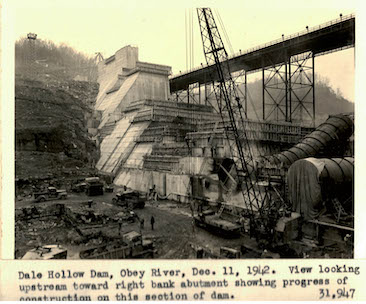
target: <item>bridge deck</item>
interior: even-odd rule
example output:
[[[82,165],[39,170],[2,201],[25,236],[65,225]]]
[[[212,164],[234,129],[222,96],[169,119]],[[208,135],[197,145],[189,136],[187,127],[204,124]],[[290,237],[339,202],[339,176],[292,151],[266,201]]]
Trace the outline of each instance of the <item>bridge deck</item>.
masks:
[[[233,72],[244,70],[248,72],[253,72],[266,67],[280,64],[292,56],[311,51],[316,55],[320,55],[329,52],[354,46],[355,42],[355,19],[354,15],[349,15],[310,29],[266,44],[246,51],[245,53],[236,54],[228,59],[230,67],[230,71]],[[211,74],[217,79],[217,75],[214,66],[204,66],[181,74],[175,75],[170,78],[170,91],[174,92],[187,89],[190,84],[197,83],[203,84],[211,82]]]

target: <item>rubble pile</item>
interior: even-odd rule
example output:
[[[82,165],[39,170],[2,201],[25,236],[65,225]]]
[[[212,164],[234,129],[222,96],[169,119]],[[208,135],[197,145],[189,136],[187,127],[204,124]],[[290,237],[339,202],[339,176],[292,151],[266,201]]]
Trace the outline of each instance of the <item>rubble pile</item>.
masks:
[[[15,228],[18,251],[16,253],[16,258],[21,257],[28,250],[39,245],[47,243],[52,244],[59,243],[65,245],[81,245],[85,246],[98,245],[115,239],[101,229],[113,225],[117,225],[119,217],[105,214],[86,207],[88,202],[84,204],[79,204],[75,207],[68,207],[63,204],[54,204],[46,206],[28,206],[20,208],[16,208],[15,215]]]

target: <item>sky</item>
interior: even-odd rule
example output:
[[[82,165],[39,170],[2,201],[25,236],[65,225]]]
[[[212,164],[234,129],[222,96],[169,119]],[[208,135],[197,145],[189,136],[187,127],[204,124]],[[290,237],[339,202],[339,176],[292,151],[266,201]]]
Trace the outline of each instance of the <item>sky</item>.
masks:
[[[177,1],[159,0],[155,1],[93,0],[65,0],[61,1],[33,0],[13,0],[11,5],[14,23],[14,38],[18,39],[30,32],[37,33],[39,39],[47,39],[57,43],[64,43],[92,57],[98,51],[106,58],[114,54],[117,50],[126,45],[137,45],[139,49],[139,61],[170,65],[174,74],[205,63],[195,7],[200,6],[212,7],[214,12],[218,12],[234,52],[248,49],[281,38],[282,34],[288,35],[305,30],[306,26],[312,27],[338,18],[340,13],[347,15],[356,11],[354,1],[322,0],[319,7],[319,1],[310,0],[304,1],[270,1],[258,0],[248,5],[249,1],[186,1],[184,5]],[[340,91],[345,98],[354,101],[354,58],[355,50],[351,49],[315,58],[315,72],[328,79],[333,89]],[[187,47],[187,41],[193,36],[191,47]],[[225,41],[228,51],[230,51],[229,44]],[[218,24],[218,15],[215,20]]]

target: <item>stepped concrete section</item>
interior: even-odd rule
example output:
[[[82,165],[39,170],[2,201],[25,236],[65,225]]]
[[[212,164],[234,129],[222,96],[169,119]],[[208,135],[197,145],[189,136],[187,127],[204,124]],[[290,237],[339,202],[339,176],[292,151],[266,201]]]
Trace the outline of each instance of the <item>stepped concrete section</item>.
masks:
[[[143,165],[145,156],[150,154],[153,148],[154,143],[138,143],[140,144],[136,144],[133,150],[124,164],[125,169],[126,168],[132,168],[143,169]]]
[[[122,140],[130,125],[130,120],[133,116],[134,115],[129,115],[120,120],[115,126],[111,134],[106,137],[105,137],[100,146],[100,148],[101,156],[96,166],[97,170],[103,170],[103,168],[108,160],[116,149],[120,141]]]
[[[141,100],[150,99],[167,100],[169,92],[168,76],[171,74],[171,68],[167,66],[147,63],[138,61],[138,47],[126,46],[118,51],[112,56],[98,64],[98,80],[100,88],[96,103],[95,110],[102,112],[102,120],[98,129],[102,129],[108,122],[121,120],[124,110],[133,102]]]
[[[241,192],[235,192],[229,195],[223,189],[219,168],[225,159],[231,158],[230,145],[224,133],[224,125],[219,114],[210,106],[204,105],[172,102],[168,98],[168,78],[170,67],[139,62],[137,47],[128,46],[118,51],[115,55],[98,64],[99,72],[100,90],[96,104],[96,111],[100,112],[101,122],[98,128],[101,156],[96,166],[99,171],[114,177],[114,184],[120,186],[124,185],[135,190],[147,192],[154,184],[159,195],[171,199],[183,202],[188,201],[192,194],[191,178],[199,178],[202,195],[213,201],[225,200],[229,204],[243,208],[243,198]],[[277,153],[299,141],[313,129],[284,123],[275,123],[252,121],[247,120],[245,125],[251,148],[255,157]]]
[[[103,61],[98,64],[98,80],[100,88],[95,107],[95,110],[100,113],[101,119],[98,129],[100,138],[100,148],[101,156],[96,166],[97,169],[104,173],[115,174],[125,163],[129,166],[142,167],[143,155],[151,152],[152,147],[143,147],[143,145],[136,147],[138,141],[137,140],[150,124],[151,120],[147,119],[141,118],[146,111],[150,111],[150,108],[146,109],[144,100],[167,100],[169,90],[168,77],[171,72],[171,68],[167,66],[147,63],[138,61],[138,47],[126,46],[118,51],[112,56]],[[135,120],[135,116],[139,114],[139,120]]]
[[[110,153],[110,155],[108,159],[100,170],[107,173],[113,173],[117,171],[119,166],[123,166],[124,162],[128,159],[136,144],[136,140],[142,133],[146,129],[150,122],[141,122],[143,123],[129,124],[128,128],[115,147]]]

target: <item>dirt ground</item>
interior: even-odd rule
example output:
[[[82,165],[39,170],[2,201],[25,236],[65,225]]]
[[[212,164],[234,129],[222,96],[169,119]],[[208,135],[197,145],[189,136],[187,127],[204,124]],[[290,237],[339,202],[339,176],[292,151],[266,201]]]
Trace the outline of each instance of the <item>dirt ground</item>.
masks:
[[[189,259],[196,258],[196,252],[193,248],[202,248],[211,256],[219,256],[221,247],[239,249],[243,244],[246,248],[246,252],[241,258],[258,258],[263,257],[263,252],[259,250],[254,239],[250,239],[248,235],[242,235],[238,238],[228,239],[211,233],[201,228],[194,226],[189,207],[183,204],[166,200],[155,202],[148,201],[143,209],[135,209],[134,211],[140,219],[144,219],[144,226],[142,230],[139,221],[131,222],[124,220],[120,231],[118,222],[124,209],[111,203],[115,193],[106,193],[102,196],[89,197],[84,194],[77,194],[73,193],[68,195],[67,200],[59,200],[36,203],[29,199],[25,199],[16,202],[15,241],[16,252],[15,257],[19,259],[29,250],[42,245],[60,244],[68,250],[67,259],[79,259],[80,251],[101,245],[109,244],[122,238],[121,234],[133,231],[141,232],[143,238],[154,241],[156,250],[154,258],[163,259]],[[302,255],[293,256],[294,252],[279,251],[282,257],[334,258],[339,257],[350,258],[349,249],[329,246],[328,248],[302,248],[298,245]],[[76,227],[56,216],[52,215],[58,204],[64,204],[70,214],[79,221]],[[29,217],[24,217],[24,209],[30,210],[33,206],[37,209],[36,214]],[[150,222],[152,215],[155,220],[153,231]],[[90,211],[93,215],[93,219],[85,219]],[[87,202],[92,199],[93,203],[90,209]],[[82,237],[77,231],[82,232]]]
[[[42,214],[57,204],[63,204],[73,212],[78,213],[84,213],[90,210],[101,220],[78,226],[84,235],[91,236],[87,243],[72,227],[65,225],[63,221],[55,217],[39,217],[16,220],[16,258],[20,258],[29,250],[39,245],[48,245],[57,243],[68,249],[68,259],[78,259],[80,251],[109,242],[120,239],[118,222],[116,220],[116,215],[125,209],[111,203],[114,193],[107,193],[102,196],[89,197],[84,194],[69,194],[67,200],[48,201],[41,203],[35,203],[28,199],[16,202],[16,210],[17,218],[21,218],[23,208],[30,209],[34,206]],[[140,230],[140,225],[137,220],[133,223],[123,222],[120,234],[135,230],[142,233],[144,238],[154,240],[157,251],[154,258],[174,259],[195,258],[195,252],[191,247],[202,247],[213,254],[219,255],[220,246],[226,246],[238,249],[243,242],[243,238],[235,239],[226,239],[208,232],[193,225],[189,207],[172,201],[165,200],[156,202],[146,202],[145,208],[133,210],[140,219],[144,218],[144,228]],[[92,209],[88,208],[87,200],[93,199]],[[150,222],[152,215],[155,220],[153,231]]]

